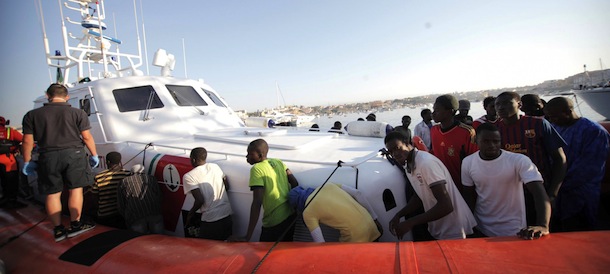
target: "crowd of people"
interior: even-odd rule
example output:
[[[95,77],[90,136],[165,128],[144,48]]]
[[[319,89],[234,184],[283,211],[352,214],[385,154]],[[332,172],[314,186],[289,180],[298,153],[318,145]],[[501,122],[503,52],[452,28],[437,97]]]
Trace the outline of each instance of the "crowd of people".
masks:
[[[402,167],[407,186],[413,194],[389,223],[390,232],[400,238],[419,227],[424,227],[428,234],[414,239],[455,239],[517,235],[525,239],[537,239],[551,232],[589,230],[595,229],[606,160],[610,149],[610,135],[600,124],[575,114],[573,101],[563,96],[545,102],[535,95],[520,95],[514,92],[504,92],[495,97],[487,97],[482,101],[486,114],[476,119],[468,115],[470,102],[448,95],[437,96],[432,109],[421,110],[422,121],[410,130],[411,116],[402,116],[401,125],[391,128],[385,136],[384,143],[390,157]],[[99,165],[99,159],[87,116],[82,110],[70,107],[68,91],[64,85],[52,84],[47,90],[48,103],[27,113],[23,119],[23,134],[9,127],[4,118],[0,116],[0,166],[3,195],[0,206],[10,208],[27,206],[16,199],[19,176],[18,154],[23,160],[22,173],[26,175],[37,173],[40,193],[45,195],[45,209],[52,223],[55,242],[78,235],[94,228],[96,223],[129,229],[141,233],[163,233],[163,218],[161,212],[161,194],[156,178],[145,173],[143,165],[134,165],[130,171],[123,168],[121,153],[112,151],[105,156],[106,169],[94,176],[91,170]],[[384,232],[369,201],[357,189],[330,182],[316,188],[303,188],[289,168],[281,160],[268,157],[269,147],[265,139],[257,139],[248,144],[246,160],[251,166],[248,184],[253,196],[246,235],[233,234],[232,210],[227,191],[229,187],[227,176],[217,164],[207,162],[207,150],[202,147],[192,148],[190,155],[192,170],[183,175],[184,194],[193,198],[193,204],[185,217],[186,226],[193,224],[198,228],[189,232],[190,236],[216,240],[248,241],[252,239],[262,209],[262,227],[259,241],[292,241],[297,216],[301,216],[314,241],[325,241],[320,224],[339,229],[341,242],[368,242],[377,240]],[[60,197],[64,188],[68,188],[69,226],[65,227],[61,220],[62,205]],[[95,207],[87,209],[93,216],[92,221],[82,218],[84,199],[94,200]],[[342,123],[338,120],[328,132],[344,134]],[[362,123],[376,121],[375,113],[370,113]],[[38,161],[31,161],[34,148],[38,151]],[[320,131],[315,124],[309,131]]]
[[[486,114],[474,120],[467,115],[470,104],[451,95],[437,96],[431,116],[436,124],[431,123],[429,110],[422,110],[422,122],[415,126],[415,134],[425,142],[430,141],[429,152],[413,149],[407,136],[397,132],[386,135],[385,143],[391,157],[403,164],[407,176],[417,195],[393,218],[390,230],[400,236],[417,225],[427,223],[432,238],[438,239],[455,237],[440,236],[438,229],[439,224],[459,216],[460,221],[452,221],[452,228],[464,232],[464,237],[484,237],[518,235],[523,238],[534,239],[552,232],[595,230],[598,216],[602,181],[609,150],[610,135],[601,125],[576,114],[573,103],[569,98],[555,97],[547,103],[534,94],[520,95],[514,92],[504,92],[495,97],[485,97],[483,104]],[[471,208],[467,212],[463,212],[462,200]],[[448,210],[448,199],[452,199],[453,211]],[[408,214],[416,211],[416,207],[424,208],[418,214]],[[460,195],[453,195],[456,187]],[[475,214],[473,223],[469,213]],[[406,216],[403,222],[399,222],[402,216]]]

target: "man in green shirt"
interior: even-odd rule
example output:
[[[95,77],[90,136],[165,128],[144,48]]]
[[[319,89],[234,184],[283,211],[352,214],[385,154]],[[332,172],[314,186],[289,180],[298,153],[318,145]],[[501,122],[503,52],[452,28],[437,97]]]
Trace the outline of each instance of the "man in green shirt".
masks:
[[[278,240],[285,241],[292,241],[294,230],[293,221],[296,217],[294,210],[289,204],[288,199],[288,194],[290,190],[298,185],[298,181],[292,173],[280,159],[268,159],[267,156],[269,149],[267,142],[262,139],[258,139],[251,142],[247,149],[247,162],[252,165],[250,172],[249,186],[253,192],[253,199],[250,212],[250,218],[247,233],[245,237],[231,237],[235,241],[250,241],[259,217],[261,205],[263,209],[262,229],[259,241],[270,242]],[[279,237],[287,230],[288,230],[282,239]]]

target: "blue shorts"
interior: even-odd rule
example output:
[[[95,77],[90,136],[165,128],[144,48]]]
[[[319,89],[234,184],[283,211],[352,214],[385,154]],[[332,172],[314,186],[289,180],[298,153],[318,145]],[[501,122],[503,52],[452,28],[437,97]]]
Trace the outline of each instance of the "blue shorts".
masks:
[[[57,193],[63,191],[65,185],[69,189],[73,189],[91,185],[93,181],[92,171],[88,161],[87,155],[84,148],[69,148],[60,150],[46,152],[39,154],[38,167],[38,173],[39,193],[47,195]]]

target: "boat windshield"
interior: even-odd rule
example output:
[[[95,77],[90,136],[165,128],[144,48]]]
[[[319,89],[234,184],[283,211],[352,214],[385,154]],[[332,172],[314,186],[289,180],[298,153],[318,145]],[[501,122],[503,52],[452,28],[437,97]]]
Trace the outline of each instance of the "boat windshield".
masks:
[[[113,90],[113,94],[118,107],[120,112],[124,112],[146,110],[158,108],[163,108],[164,106],[160,99],[155,91],[152,86],[148,85],[149,86],[134,87],[130,88],[120,89]]]
[[[170,93],[172,97],[179,106],[206,106],[208,105],[200,96],[193,87],[189,86],[170,85],[166,85],[166,86]]]
[[[206,95],[218,106],[227,108],[225,107],[227,107],[218,96],[214,93],[210,91],[203,89],[202,89]]]

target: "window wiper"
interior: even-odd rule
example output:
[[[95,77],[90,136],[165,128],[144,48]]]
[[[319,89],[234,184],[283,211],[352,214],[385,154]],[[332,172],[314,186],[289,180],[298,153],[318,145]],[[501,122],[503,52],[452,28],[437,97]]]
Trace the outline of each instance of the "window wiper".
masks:
[[[145,111],[144,109],[144,114],[143,121],[145,121],[150,120],[149,115],[151,107],[152,109],[152,105],[154,98],[154,90],[150,90],[150,92],[148,100],[146,107]]]
[[[179,105],[181,102],[179,98],[177,97],[179,97],[191,106],[197,110],[200,115],[205,115],[205,112],[196,106],[182,95],[172,90],[170,90],[170,93]]]

